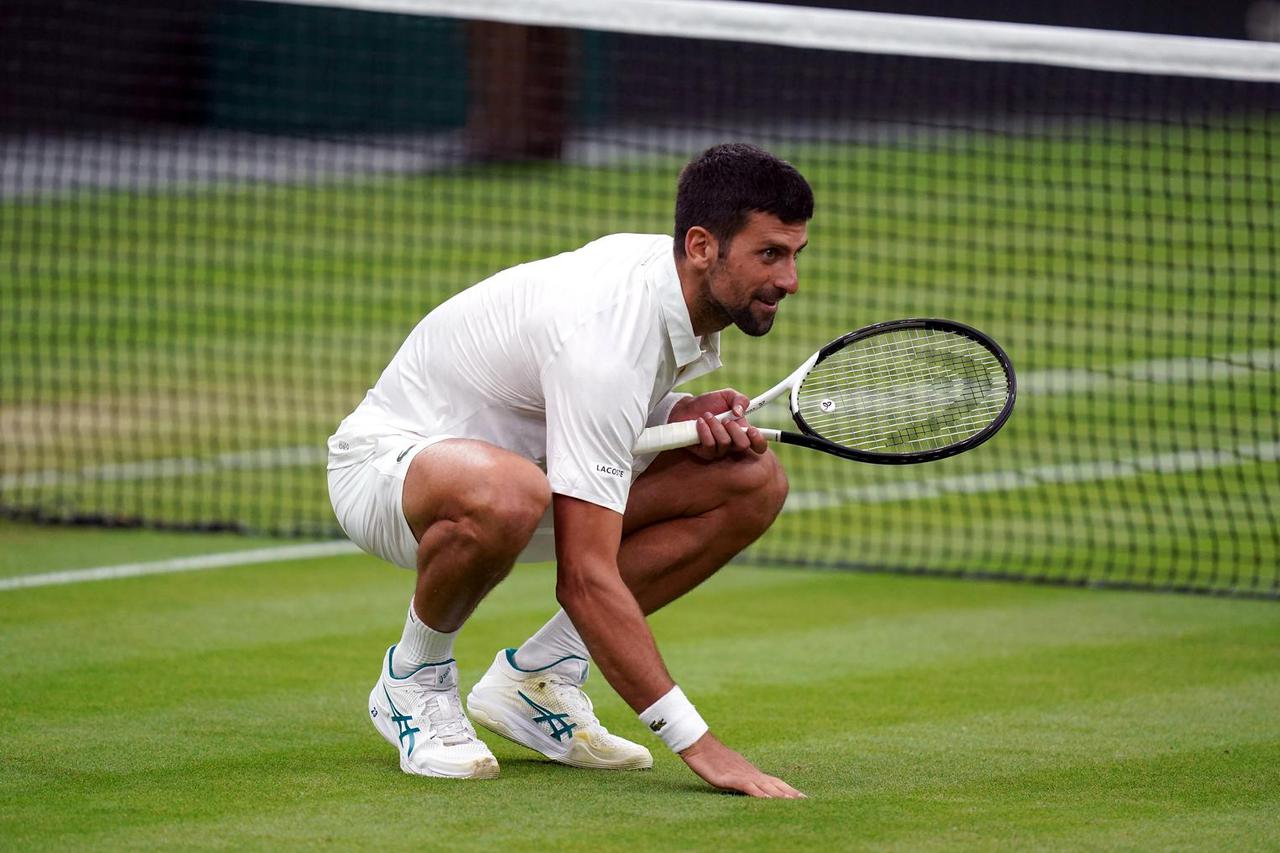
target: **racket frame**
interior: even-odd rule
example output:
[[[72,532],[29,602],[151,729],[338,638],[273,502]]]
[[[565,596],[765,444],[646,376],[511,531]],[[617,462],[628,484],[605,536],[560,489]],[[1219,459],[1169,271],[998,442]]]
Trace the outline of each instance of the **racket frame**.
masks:
[[[831,355],[859,340],[879,334],[910,329],[939,330],[961,335],[980,344],[998,360],[1008,382],[1008,393],[1001,411],[982,429],[965,439],[939,448],[901,453],[886,453],[857,450],[824,439],[811,428],[799,412],[798,396],[804,377],[793,386],[789,403],[793,420],[801,433],[780,431],[776,441],[822,451],[844,458],[875,464],[913,464],[938,460],[971,450],[990,439],[1006,422],[1012,411],[1016,398],[1017,385],[1016,376],[1007,354],[990,336],[971,326],[956,321],[934,318],[908,318],[872,324],[837,338],[818,351],[810,366],[814,367]]]
[[[743,415],[748,415],[771,402],[785,392],[789,392],[788,402],[791,415],[800,432],[758,428],[765,439],[825,452],[843,458],[875,464],[912,464],[933,461],[964,452],[982,444],[998,431],[1008,419],[1016,399],[1017,380],[1007,354],[990,336],[968,325],[955,321],[933,318],[908,318],[873,324],[848,333],[830,342],[812,355],[786,378],[751,400]],[[885,453],[857,450],[824,439],[813,430],[799,413],[798,391],[811,370],[828,357],[859,340],[879,334],[908,329],[931,329],[960,334],[980,344],[997,358],[1008,381],[1008,394],[1003,407],[994,419],[981,430],[958,442],[939,448],[903,453]],[[651,427],[643,431],[634,449],[636,456],[699,444],[696,419]],[[731,411],[716,416],[722,422],[735,418]]]

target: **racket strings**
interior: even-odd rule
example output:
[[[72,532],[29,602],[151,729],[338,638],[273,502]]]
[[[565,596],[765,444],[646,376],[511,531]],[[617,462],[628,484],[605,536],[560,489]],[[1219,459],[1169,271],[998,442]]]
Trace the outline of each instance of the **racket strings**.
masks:
[[[929,351],[913,351],[911,358],[918,359],[910,373],[905,369],[900,356],[850,365],[851,356],[845,356],[816,375],[813,386],[806,389],[812,395],[823,389],[835,392],[858,392],[854,402],[873,404],[890,413],[895,409],[910,407],[917,411],[923,397],[926,402],[948,401],[958,396],[980,405],[992,384],[1003,391],[1004,375],[997,362],[993,361],[996,371],[988,370],[968,356],[934,349]]]
[[[856,353],[850,353],[825,371],[831,381],[817,383],[812,390],[826,391],[815,417],[827,434],[834,433],[852,444],[896,452],[930,449],[949,444],[981,429],[987,421],[982,412],[983,400],[991,394],[989,374],[979,369],[971,358],[941,348],[917,346],[917,333],[896,342],[909,360],[901,364],[886,362],[886,351],[894,348],[879,341],[863,369],[857,371]],[[849,379],[861,372],[864,379]],[[843,418],[831,416],[843,412]]]
[[[871,452],[905,453],[933,450],[957,443],[983,430],[1002,410],[1009,393],[1008,378],[999,359],[983,345],[957,333],[934,329],[902,329],[859,340],[816,365],[797,391],[798,411],[810,428],[821,437],[848,447]]]
[[[936,385],[916,385],[912,394],[880,394],[878,398],[854,399],[853,405],[877,410],[862,412],[860,420],[848,417],[842,420],[826,418],[822,428],[832,433],[832,426],[843,426],[842,437],[850,442],[879,445],[886,449],[908,450],[926,448],[953,442],[981,429],[998,410],[998,405],[983,412],[983,394],[978,383],[970,382],[958,386],[954,383],[941,389]],[[846,395],[841,395],[846,409],[851,403]],[[920,445],[914,448],[901,446],[910,444]],[[823,408],[833,405],[827,400]]]

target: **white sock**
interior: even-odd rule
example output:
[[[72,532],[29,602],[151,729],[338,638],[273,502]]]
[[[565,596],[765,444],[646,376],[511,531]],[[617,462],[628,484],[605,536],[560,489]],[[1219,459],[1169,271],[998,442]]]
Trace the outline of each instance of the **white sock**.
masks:
[[[590,658],[584,643],[565,611],[561,609],[541,628],[518,648],[515,654],[515,665],[524,670],[534,670],[544,668],[568,657],[574,657],[586,660]]]
[[[403,634],[392,655],[391,667],[393,676],[406,677],[425,664],[435,664],[445,662],[453,658],[453,644],[458,632],[442,632],[434,630],[425,624],[417,617],[411,600]]]

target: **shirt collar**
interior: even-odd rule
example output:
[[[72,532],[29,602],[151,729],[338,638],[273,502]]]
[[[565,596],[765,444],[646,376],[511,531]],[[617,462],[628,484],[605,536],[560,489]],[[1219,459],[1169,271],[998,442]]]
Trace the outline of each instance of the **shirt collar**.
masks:
[[[695,336],[675,264],[675,259],[668,245],[652,263],[650,278],[662,308],[663,317],[675,359],[677,368],[684,368],[708,354],[718,365],[719,351],[719,331],[701,337]]]

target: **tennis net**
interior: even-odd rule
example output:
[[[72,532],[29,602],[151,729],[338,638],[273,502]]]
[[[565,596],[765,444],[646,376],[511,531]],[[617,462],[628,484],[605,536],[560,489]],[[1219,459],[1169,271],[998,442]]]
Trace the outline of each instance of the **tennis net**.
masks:
[[[325,495],[324,439],[363,394],[420,316],[454,292],[508,265],[570,249],[612,231],[669,232],[676,171],[690,156],[715,141],[755,141],[798,165],[819,199],[796,296],[763,340],[725,333],[725,369],[692,390],[731,385],[753,394],[839,332],[908,315],[949,317],[985,330],[1005,346],[1020,374],[1020,402],[1005,430],[974,452],[930,465],[878,468],[782,448],[792,487],[785,513],[747,557],[762,562],[1280,597],[1280,296],[1280,45],[1125,34],[724,2],[645,0],[526,2],[144,2],[109,11],[61,1],[20,4],[3,42],[13,85],[0,102],[0,223],[4,308],[0,315],[0,512],[13,517],[327,536],[339,533]],[[786,411],[769,409],[760,422],[780,426]]]

